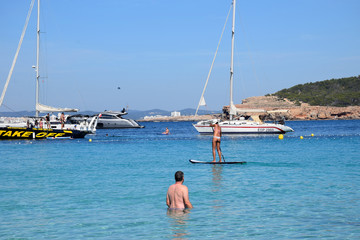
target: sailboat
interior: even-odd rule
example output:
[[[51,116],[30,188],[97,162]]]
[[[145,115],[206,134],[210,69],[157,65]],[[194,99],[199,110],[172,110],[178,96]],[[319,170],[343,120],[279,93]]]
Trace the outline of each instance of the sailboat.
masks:
[[[234,73],[233,69],[234,47],[235,25],[235,16],[236,0],[233,0],[232,5],[233,10],[232,25],[231,53],[230,76],[230,93],[229,116],[229,120],[219,119],[214,119],[210,120],[200,121],[193,125],[197,131],[201,134],[213,134],[213,129],[212,124],[218,122],[221,128],[223,134],[277,134],[295,131],[291,128],[282,124],[274,123],[265,123],[260,120],[259,114],[268,112],[261,109],[239,109],[234,105],[233,100],[233,77]],[[210,74],[216,55],[216,53],[204,88],[197,110],[199,109],[199,106],[205,105],[204,93],[207,85]],[[243,117],[237,117],[241,113],[248,113],[252,114],[252,119],[246,119]]]
[[[0,139],[46,139],[81,138],[88,134],[95,133],[98,116],[95,116],[89,121],[84,120],[75,124],[66,122],[62,124],[59,121],[37,126],[38,121],[40,121],[39,112],[45,112],[49,113],[58,112],[77,112],[79,109],[65,108],[58,108],[45,105],[39,102],[39,83],[40,75],[39,71],[40,45],[40,0],[38,0],[37,3],[38,10],[37,23],[37,47],[36,66],[32,66],[36,71],[36,116],[32,117],[22,118],[22,121],[10,122],[4,122],[0,123]],[[35,0],[32,0],[25,24],[18,46],[11,68],[0,99],[0,106],[2,105],[7,88],[10,81],[11,77],[22,43],[34,4]]]

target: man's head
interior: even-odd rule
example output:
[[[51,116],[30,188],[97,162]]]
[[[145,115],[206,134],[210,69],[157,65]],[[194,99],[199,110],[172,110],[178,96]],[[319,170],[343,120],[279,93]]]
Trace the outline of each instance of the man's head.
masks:
[[[184,173],[181,171],[177,171],[175,174],[175,181],[177,182],[185,180],[184,179]]]

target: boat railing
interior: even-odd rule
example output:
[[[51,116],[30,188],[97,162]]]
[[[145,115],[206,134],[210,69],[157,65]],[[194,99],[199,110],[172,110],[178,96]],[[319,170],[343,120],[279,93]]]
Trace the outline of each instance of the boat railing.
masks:
[[[99,117],[100,114],[93,116],[89,124],[88,125],[89,132],[90,131],[94,133],[96,132],[96,128]]]

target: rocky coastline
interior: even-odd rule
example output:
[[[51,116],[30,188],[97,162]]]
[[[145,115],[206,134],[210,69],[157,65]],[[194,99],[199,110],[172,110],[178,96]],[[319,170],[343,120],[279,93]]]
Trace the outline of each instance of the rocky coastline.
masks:
[[[238,108],[244,110],[244,115],[255,115],[252,113],[246,113],[246,109],[262,109],[272,113],[261,113],[255,114],[264,120],[278,120],[282,119],[289,120],[341,120],[360,119],[360,106],[337,107],[329,106],[311,106],[306,103],[297,104],[286,99],[281,99],[275,96],[259,96],[255,97],[251,97],[243,100],[241,104],[234,105]],[[208,120],[227,116],[229,106],[224,106],[223,110],[223,114],[191,116],[165,117],[161,117],[144,120],[138,120],[143,122],[150,121],[154,122],[155,121],[163,122],[170,121],[193,121]]]
[[[311,106],[306,103],[300,103],[300,105],[286,99],[281,99],[275,96],[262,96],[258,97],[251,97],[243,100],[242,104],[236,105],[237,108],[250,109],[256,109],[260,108],[268,111],[287,110],[283,113],[270,114],[270,116],[266,116],[266,118],[283,117],[287,120],[322,120],[351,119],[360,119],[360,106],[337,107],[329,106]]]

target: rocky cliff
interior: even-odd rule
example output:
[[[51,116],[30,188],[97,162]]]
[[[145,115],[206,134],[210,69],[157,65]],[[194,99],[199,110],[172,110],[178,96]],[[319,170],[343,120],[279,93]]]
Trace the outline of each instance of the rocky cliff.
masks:
[[[283,112],[270,114],[262,114],[267,120],[284,117],[288,120],[309,120],[342,119],[360,119],[360,106],[339,107],[317,106],[311,106],[305,103],[296,104],[286,99],[281,99],[275,96],[260,96],[258,97],[251,97],[243,100],[241,104],[236,105],[237,108],[244,109],[263,109],[268,111],[281,110],[287,110],[287,112]],[[228,106],[224,106],[224,111],[227,112]]]

